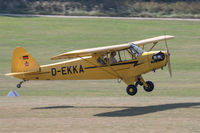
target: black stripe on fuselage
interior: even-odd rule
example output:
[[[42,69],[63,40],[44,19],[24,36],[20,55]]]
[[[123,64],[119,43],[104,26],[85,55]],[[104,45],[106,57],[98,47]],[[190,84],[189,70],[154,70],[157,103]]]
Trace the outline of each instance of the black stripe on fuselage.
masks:
[[[115,64],[111,64],[110,66],[116,66],[120,65],[133,64],[134,68],[135,67],[143,63],[138,63],[138,61],[130,61],[132,62],[127,62]],[[101,66],[97,66],[85,67],[85,69],[89,69],[103,67],[107,67],[109,65],[105,65]]]

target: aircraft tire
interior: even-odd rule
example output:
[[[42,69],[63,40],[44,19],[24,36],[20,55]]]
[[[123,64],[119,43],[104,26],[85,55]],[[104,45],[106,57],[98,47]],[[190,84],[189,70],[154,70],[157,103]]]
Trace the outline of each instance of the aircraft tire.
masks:
[[[21,84],[17,84],[17,88],[21,88]]]
[[[154,86],[153,82],[149,81],[146,81],[146,82],[148,86],[148,87],[143,86],[143,87],[146,92],[150,92],[153,91],[154,87]]]
[[[137,87],[134,85],[129,85],[126,89],[127,93],[132,96],[136,94],[137,92]]]

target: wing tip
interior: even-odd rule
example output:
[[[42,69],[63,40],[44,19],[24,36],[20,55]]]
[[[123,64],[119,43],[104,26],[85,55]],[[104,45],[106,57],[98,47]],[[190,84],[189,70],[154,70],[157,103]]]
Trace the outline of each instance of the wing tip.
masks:
[[[165,35],[162,37],[165,37],[167,39],[173,39],[175,37],[171,35]]]
[[[50,60],[57,60],[57,58],[55,57],[51,57]]]

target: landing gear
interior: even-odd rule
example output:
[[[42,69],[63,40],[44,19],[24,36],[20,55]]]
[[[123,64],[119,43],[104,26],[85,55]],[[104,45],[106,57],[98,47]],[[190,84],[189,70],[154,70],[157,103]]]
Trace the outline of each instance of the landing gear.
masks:
[[[153,82],[149,81],[148,81],[145,83],[149,86],[148,87],[144,86],[143,87],[146,92],[150,92],[153,91],[154,87],[154,86]]]
[[[154,87],[154,86],[153,82],[149,81],[146,81],[146,83],[142,76],[141,75],[138,79],[138,82],[137,80],[136,85],[140,84],[138,85],[142,86],[143,84],[143,87],[146,92],[150,92],[153,91]]]
[[[139,79],[135,84],[136,88],[138,85],[142,86],[143,84]]]
[[[154,86],[153,82],[149,81],[146,81],[145,83],[145,81],[142,77],[141,75],[138,79],[138,81],[134,84],[136,85],[129,85],[126,89],[127,93],[132,96],[136,94],[137,92],[137,87],[138,85],[143,86],[143,87],[146,92],[150,92],[153,91],[154,87]]]
[[[134,85],[129,85],[126,89],[127,93],[132,96],[136,94],[137,92],[137,87]]]
[[[26,82],[28,80],[25,80],[21,81],[18,85],[17,83],[17,88],[21,88],[22,83]]]
[[[17,84],[17,88],[21,88],[21,84]]]

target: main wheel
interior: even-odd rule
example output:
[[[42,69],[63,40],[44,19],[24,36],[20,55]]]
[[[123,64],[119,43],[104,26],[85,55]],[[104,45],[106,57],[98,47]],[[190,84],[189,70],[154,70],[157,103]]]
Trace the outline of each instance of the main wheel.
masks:
[[[144,90],[148,92],[149,92],[153,91],[154,87],[154,86],[153,82],[149,81],[146,81],[146,85],[147,83],[148,87],[143,86]]]
[[[132,96],[136,94],[137,92],[137,87],[134,85],[129,85],[126,89],[127,93]]]
[[[21,84],[17,84],[17,88],[21,88]]]

